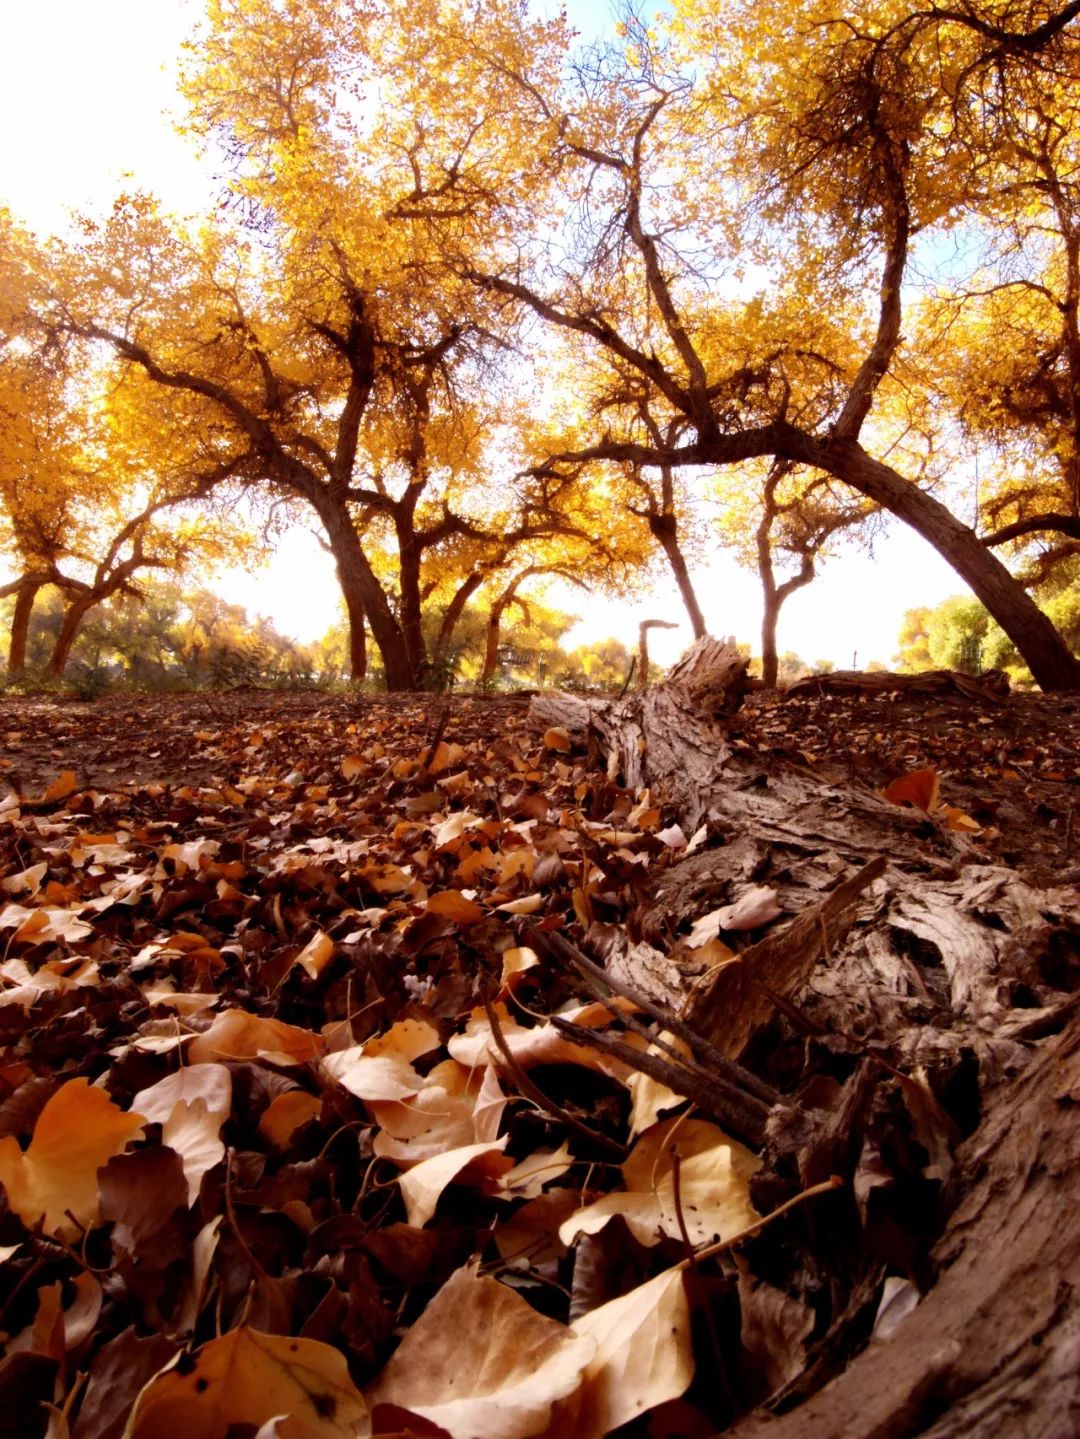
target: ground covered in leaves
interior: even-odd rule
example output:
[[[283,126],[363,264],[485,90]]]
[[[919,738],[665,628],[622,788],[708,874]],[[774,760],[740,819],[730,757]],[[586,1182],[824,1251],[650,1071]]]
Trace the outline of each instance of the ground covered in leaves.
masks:
[[[234,694],[0,703],[0,1178],[1,1434],[107,1439],[256,1434],[294,1439],[367,1434],[700,1436],[715,1433],[760,1403],[792,1404],[910,1306],[925,1282],[949,1148],[978,1118],[970,1073],[961,1063],[931,1086],[876,1059],[874,1088],[859,1047],[817,1032],[789,1005],[746,1051],[757,1093],[836,1109],[832,1135],[804,1145],[797,1166],[721,1128],[700,1098],[691,1106],[640,1058],[681,1052],[663,1017],[583,981],[557,942],[589,955],[614,925],[632,929],[658,874],[725,837],[683,834],[652,796],[626,792],[563,734],[538,729],[518,700]],[[890,695],[753,698],[734,720],[735,747],[753,758],[879,789],[924,770],[987,858],[1059,882],[1076,864],[1072,814],[1080,770],[1080,700],[1018,695],[1001,704]],[[716,962],[760,937],[778,916],[753,888],[669,937],[671,949]]]

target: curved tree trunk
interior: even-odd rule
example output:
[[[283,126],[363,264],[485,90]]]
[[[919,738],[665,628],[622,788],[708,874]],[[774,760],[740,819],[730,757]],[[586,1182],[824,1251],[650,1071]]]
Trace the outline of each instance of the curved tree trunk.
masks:
[[[70,602],[64,612],[59,631],[48,666],[48,673],[55,678],[60,678],[65,670],[80,627],[86,615],[100,601],[100,597],[94,594],[80,594]]]
[[[856,441],[839,439],[820,440],[788,428],[782,445],[785,455],[829,472],[903,520],[932,545],[961,576],[1018,649],[1041,688],[1048,691],[1080,689],[1080,661],[1072,655],[1059,633],[1019,582],[993,554],[971,528],[960,521],[934,497],[867,453]]]
[[[761,636],[762,652],[762,683],[766,689],[776,689],[778,675],[777,628],[780,607],[774,588],[765,588],[764,593]]]
[[[365,680],[367,669],[367,648],[364,609],[354,591],[346,591],[343,585],[342,590],[347,612],[349,631],[348,637],[350,678],[353,683],[360,684]]]
[[[509,592],[499,597],[491,606],[485,630],[485,650],[483,664],[479,682],[481,686],[487,686],[493,681],[497,668],[502,616],[512,596]]]

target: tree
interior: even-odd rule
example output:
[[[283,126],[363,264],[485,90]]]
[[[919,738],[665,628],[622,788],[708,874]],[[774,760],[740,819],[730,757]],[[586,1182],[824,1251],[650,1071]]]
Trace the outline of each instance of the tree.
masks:
[[[775,460],[767,466],[744,466],[717,479],[722,506],[718,527],[724,543],[734,546],[741,564],[756,569],[763,591],[761,656],[763,684],[770,689],[776,687],[779,671],[777,628],[782,607],[793,594],[813,581],[819,561],[837,535],[867,522],[873,510],[864,500],[844,493],[829,476],[798,471],[789,462]]]
[[[894,3],[877,4],[859,28],[807,2],[793,17],[790,6],[748,5],[723,12],[684,0],[673,30],[680,50],[664,50],[640,22],[629,21],[623,53],[584,66],[574,96],[545,92],[503,63],[535,125],[534,180],[556,171],[575,228],[556,248],[483,270],[462,253],[458,268],[486,291],[518,300],[555,327],[583,336],[639,375],[660,415],[685,421],[686,439],[675,445],[642,444],[633,438],[628,409],[611,408],[607,435],[551,458],[549,468],[585,462],[729,466],[764,456],[826,473],[910,524],[948,559],[1002,624],[1047,689],[1080,685],[1080,667],[1042,613],[999,561],[943,503],[884,459],[892,445],[875,443],[873,413],[879,393],[901,383],[903,294],[913,236],[941,223],[970,195],[956,112],[1001,65],[1026,73],[1037,88],[1042,70],[1075,68],[1076,52],[1068,21],[1013,33],[977,12],[909,12]],[[719,281],[736,275],[748,254],[766,266],[776,299],[716,299]],[[877,312],[865,313],[859,296],[877,267]],[[681,58],[699,67],[692,86]],[[776,254],[796,256],[780,270]],[[769,64],[750,64],[768,48]]]
[[[1017,64],[1017,48],[972,77],[969,102],[956,112],[957,137],[980,168],[979,180],[963,208],[963,219],[977,223],[980,244],[950,262],[947,283],[938,285],[929,307],[939,385],[982,461],[979,498],[987,545],[1021,547],[1030,557],[1032,539],[1039,543],[1028,578],[1037,582],[1080,542],[1080,194],[1075,49],[1056,42],[1074,18],[1068,5],[1031,28],[1028,49],[1039,61]]]
[[[31,238],[8,224],[2,279],[6,302],[0,322],[0,511],[18,573],[0,591],[15,597],[8,656],[8,675],[19,675],[25,667],[28,630],[36,597],[48,585],[64,596],[65,612],[47,668],[55,677],[62,674],[81,623],[94,608],[115,593],[131,590],[137,576],[149,569],[179,570],[201,558],[218,557],[226,528],[234,546],[240,543],[240,531],[212,517],[197,517],[178,508],[203,498],[231,472],[211,454],[189,449],[180,441],[181,417],[163,417],[160,405],[149,404],[145,385],[109,386],[94,348],[70,337],[44,336],[33,321],[35,270],[46,263]]]

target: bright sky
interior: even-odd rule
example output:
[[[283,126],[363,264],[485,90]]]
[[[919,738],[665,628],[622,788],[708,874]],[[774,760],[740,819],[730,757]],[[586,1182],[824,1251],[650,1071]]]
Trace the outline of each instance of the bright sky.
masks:
[[[201,0],[0,0],[0,40],[6,60],[0,92],[0,199],[25,223],[42,233],[64,230],[70,210],[106,211],[118,190],[137,187],[155,192],[174,210],[190,213],[212,205],[213,177],[173,129],[170,116],[180,111],[172,76],[179,48],[203,10]],[[812,661],[825,657],[844,667],[874,659],[890,662],[903,610],[966,590],[957,575],[922,541],[895,523],[877,543],[874,559],[851,553],[824,565],[822,578],[793,598],[780,620],[779,646]],[[321,634],[338,616],[338,593],[332,566],[308,530],[286,535],[271,563],[261,573],[225,572],[215,585],[227,598],[272,618],[281,631],[306,640]],[[711,631],[757,644],[761,604],[756,579],[720,550],[694,577]],[[640,618],[684,619],[674,587],[665,585],[640,602],[586,600],[574,589],[551,599],[584,618],[569,638],[571,644],[613,635],[633,645]],[[585,35],[605,28],[612,9],[606,0],[568,0],[570,21]],[[690,638],[687,626],[655,634],[655,657],[665,663],[675,658]]]

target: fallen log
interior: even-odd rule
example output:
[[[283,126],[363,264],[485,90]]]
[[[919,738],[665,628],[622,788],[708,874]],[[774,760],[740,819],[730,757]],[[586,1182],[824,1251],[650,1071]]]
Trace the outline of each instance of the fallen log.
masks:
[[[1009,677],[1003,670],[992,670],[974,677],[955,670],[933,670],[913,674],[883,671],[839,671],[807,676],[789,685],[784,692],[785,699],[815,695],[861,693],[865,694],[896,693],[905,697],[957,695],[978,703],[1001,704],[1010,693]]]
[[[932,816],[892,805],[864,786],[829,784],[795,765],[762,763],[735,748],[726,721],[742,701],[747,670],[733,645],[704,640],[657,687],[613,701],[543,694],[531,706],[538,724],[561,726],[605,759],[608,776],[665,809],[697,846],[657,862],[635,925],[587,928],[582,945],[618,984],[636,988],[734,1061],[779,1013],[866,1058],[848,1108],[865,1105],[883,1056],[906,1073],[958,1065],[966,1054],[977,1064],[982,1120],[958,1152],[947,1190],[946,1219],[924,1273],[937,1282],[890,1339],[873,1341],[835,1378],[851,1350],[828,1335],[808,1354],[804,1375],[773,1396],[774,1409],[798,1404],[790,1413],[744,1418],[732,1430],[742,1439],[871,1439],[918,1435],[1072,1435],[1080,1429],[1080,1211],[1066,1196],[1080,1156],[1080,1021],[1066,979],[1055,980],[1052,956],[1080,936],[1080,898],[1072,885],[1039,890]],[[776,1139],[788,1127],[813,1129],[811,1117],[774,1108]],[[749,906],[753,929],[735,928],[739,906],[766,892],[771,903]],[[709,918],[716,920],[716,942],[694,943]],[[862,1318],[881,1276],[870,1275],[862,1299]],[[804,1152],[825,1152],[820,1132]]]

